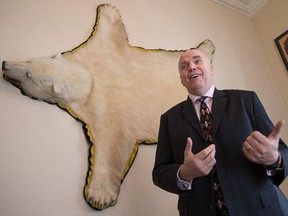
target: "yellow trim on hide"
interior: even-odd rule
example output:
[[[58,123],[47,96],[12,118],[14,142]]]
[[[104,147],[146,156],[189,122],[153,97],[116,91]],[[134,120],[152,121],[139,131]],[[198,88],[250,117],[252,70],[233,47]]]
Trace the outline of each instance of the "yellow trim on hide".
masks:
[[[97,12],[95,24],[93,27],[93,30],[91,34],[87,39],[87,40],[83,42],[83,43],[71,50],[63,53],[61,54],[68,53],[73,53],[79,49],[80,48],[87,46],[87,43],[89,40],[90,39],[94,36],[95,36],[97,32],[99,27],[98,23],[100,19],[100,8],[104,6],[105,5],[109,5],[107,4],[103,4],[97,7]]]
[[[124,177],[127,173],[132,165],[138,151],[139,145],[142,144],[154,144],[158,141],[156,140],[137,140],[131,153],[124,170],[123,169],[122,177]]]
[[[159,48],[160,49],[146,49],[142,47],[136,46],[132,46],[134,45],[129,44],[129,42],[128,42],[128,46],[131,48],[135,48],[141,51],[146,52],[163,52],[161,51],[170,52],[176,52],[180,53],[178,52],[182,52],[185,50],[167,50]],[[126,40],[128,41],[128,39]]]
[[[91,156],[89,159],[90,164],[88,172],[87,181],[87,183],[84,188],[84,194],[87,202],[93,207],[99,209],[103,209],[107,208],[112,204],[110,203],[109,202],[109,206],[99,208],[101,207],[96,203],[92,203],[93,201],[88,200],[88,188],[92,180],[93,173],[94,161],[95,144],[93,141],[92,135],[90,131],[91,131],[89,127],[86,122],[82,119],[82,117],[74,113],[71,108],[65,105],[58,103],[58,106],[66,110],[70,115],[76,119],[78,119],[85,124],[85,128],[87,129],[87,134],[89,138],[91,145],[90,152]],[[116,204],[115,202],[114,206]]]
[[[87,177],[88,185],[91,181],[91,177],[93,173],[94,157],[94,148],[95,143],[93,141],[93,137],[90,131],[91,131],[89,126],[88,125],[82,118],[82,117],[74,113],[71,108],[65,105],[58,103],[58,106],[66,110],[70,115],[76,119],[78,119],[85,124],[85,128],[87,129],[87,134],[91,143],[91,147],[90,150],[91,154],[90,161],[90,168],[88,174],[89,172],[88,179]]]

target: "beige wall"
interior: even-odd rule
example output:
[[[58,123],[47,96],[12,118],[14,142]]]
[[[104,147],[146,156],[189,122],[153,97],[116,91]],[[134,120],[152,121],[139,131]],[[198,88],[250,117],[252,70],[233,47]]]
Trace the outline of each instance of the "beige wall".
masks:
[[[259,40],[268,64],[271,71],[269,73],[271,77],[271,81],[276,84],[277,89],[274,93],[281,103],[283,110],[280,110],[282,114],[276,114],[279,118],[287,116],[288,112],[288,96],[287,92],[288,88],[287,81],[288,83],[288,72],[282,60],[279,52],[275,44],[274,39],[276,38],[288,29],[287,25],[288,21],[287,13],[288,1],[284,0],[280,0],[272,1],[270,0],[258,13],[254,15],[251,19]]]
[[[177,197],[152,186],[151,174],[156,146],[141,146],[135,161],[123,183],[117,205],[101,212],[91,209],[85,202],[82,194],[88,165],[88,154],[89,148],[82,131],[81,125],[63,111],[55,106],[23,97],[15,87],[0,79],[0,198],[0,215],[47,216],[66,215],[139,216],[177,216]],[[270,0],[254,17],[248,17],[209,0],[110,0],[120,11],[131,44],[145,48],[184,49],[194,46],[208,37],[216,44],[216,52],[214,60],[215,76],[215,83],[218,88],[235,88],[255,90],[262,101],[273,122],[283,118],[288,122],[287,72],[274,43],[274,39],[287,29],[287,14],[285,10],[288,6],[287,0]],[[94,0],[73,0],[69,1],[61,0],[40,1],[36,0],[0,0],[0,60],[26,60],[33,57],[48,56],[74,48],[87,39],[91,32],[95,19],[95,12],[98,5],[106,2]],[[282,134],[285,141],[288,141],[287,125]],[[281,186],[287,195],[287,181]]]
[[[287,22],[288,24],[288,18],[287,14],[288,2],[287,0],[270,0],[261,10],[251,18],[254,27],[258,38],[262,48],[262,51],[266,59],[270,71],[268,71],[273,88],[272,93],[277,98],[275,106],[275,111],[271,110],[269,113],[272,118],[277,119],[284,118],[288,124],[287,118],[288,114],[288,84],[288,72],[282,60],[279,52],[275,44],[274,39],[276,38],[288,29]],[[288,191],[288,181],[286,180],[281,186],[287,197]],[[286,125],[285,129],[282,133],[283,139],[285,139],[287,144],[287,137],[288,135],[287,130],[288,126]],[[267,96],[267,101],[265,105],[269,107],[269,99]],[[270,86],[266,86],[267,88],[272,89]]]

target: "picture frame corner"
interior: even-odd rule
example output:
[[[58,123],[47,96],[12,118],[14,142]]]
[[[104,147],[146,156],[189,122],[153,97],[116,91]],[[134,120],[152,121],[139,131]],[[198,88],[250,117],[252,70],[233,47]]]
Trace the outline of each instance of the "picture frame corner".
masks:
[[[285,31],[277,37],[274,40],[275,43],[282,59],[287,71],[288,71],[288,30]]]

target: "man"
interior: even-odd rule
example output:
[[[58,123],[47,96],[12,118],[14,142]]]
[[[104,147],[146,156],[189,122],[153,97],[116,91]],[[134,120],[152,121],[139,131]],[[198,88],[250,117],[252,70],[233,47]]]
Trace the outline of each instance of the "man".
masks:
[[[286,198],[278,187],[284,180],[288,172],[288,149],[286,144],[278,137],[285,121],[279,121],[274,127],[256,94],[252,91],[232,90],[219,90],[214,87],[213,80],[214,73],[212,63],[212,57],[201,49],[195,48],[184,52],[179,61],[179,71],[182,84],[188,91],[189,95],[187,100],[176,105],[161,116],[158,142],[153,173],[153,180],[154,184],[165,190],[179,195],[178,209],[181,216],[208,216],[219,215],[242,216],[288,216],[288,202]],[[202,117],[206,111],[213,115],[201,125]],[[205,108],[201,101],[205,102]],[[212,130],[206,130],[209,126]]]

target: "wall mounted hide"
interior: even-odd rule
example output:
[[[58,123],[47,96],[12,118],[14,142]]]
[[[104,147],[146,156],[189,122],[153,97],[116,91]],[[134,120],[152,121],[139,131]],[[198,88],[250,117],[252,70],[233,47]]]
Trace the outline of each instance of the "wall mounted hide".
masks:
[[[118,11],[115,7],[106,4],[98,6],[96,22],[91,35],[85,42],[72,50],[46,58],[35,58],[25,62],[3,62],[2,67],[5,79],[20,88],[23,94],[33,98],[58,105],[66,110],[75,118],[83,122],[85,126],[85,132],[91,145],[89,160],[90,164],[87,177],[87,183],[84,189],[85,198],[91,207],[100,210],[107,208],[116,204],[122,182],[132,164],[137,152],[139,144],[143,143],[150,144],[157,142],[157,138],[160,115],[177,102],[186,99],[186,90],[181,85],[177,65],[182,51],[172,51],[160,49],[151,50],[129,45],[125,29]],[[201,45],[210,53],[214,54],[214,45],[207,39]]]

